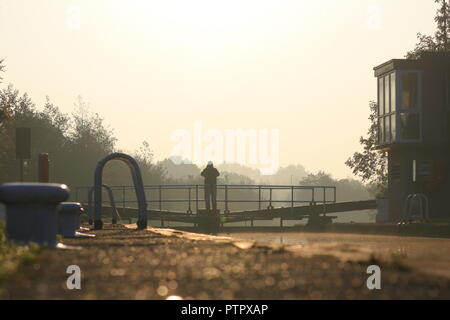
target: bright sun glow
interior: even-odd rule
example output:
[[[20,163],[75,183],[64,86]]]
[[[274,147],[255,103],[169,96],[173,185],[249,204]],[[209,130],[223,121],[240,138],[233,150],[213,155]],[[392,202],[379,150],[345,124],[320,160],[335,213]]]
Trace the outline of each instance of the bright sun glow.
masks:
[[[175,0],[159,1],[137,0],[131,1],[117,0],[112,3],[116,12],[123,16],[125,15],[134,22],[138,21],[143,28],[158,28],[165,38],[188,45],[211,44],[238,42],[246,37],[263,33],[276,31],[281,27],[285,27],[286,15],[292,14],[292,3],[298,8],[304,5],[305,1],[288,1],[281,3],[264,0]],[[304,10],[295,10],[300,21],[298,14]],[[290,2],[290,7],[286,5]]]
[[[5,58],[6,69],[1,86],[6,87],[10,82],[22,92],[27,92],[39,107],[43,106],[47,94],[66,114],[74,111],[73,105],[78,94],[115,129],[119,148],[130,152],[139,148],[143,140],[149,141],[155,153],[155,161],[167,158],[175,144],[170,140],[172,131],[179,129],[193,130],[195,121],[202,120],[205,129],[266,128],[280,129],[280,164],[300,163],[311,171],[324,170],[343,178],[351,174],[344,161],[359,148],[358,136],[364,134],[367,128],[368,101],[376,98],[376,82],[371,68],[391,58],[400,58],[416,44],[416,32],[432,35],[436,27],[433,19],[436,9],[434,1],[417,1],[411,10],[404,10],[410,3],[406,0],[389,1],[385,0],[163,0],[0,0],[0,59]],[[333,141],[326,148],[316,141]],[[377,19],[378,30],[371,25]]]

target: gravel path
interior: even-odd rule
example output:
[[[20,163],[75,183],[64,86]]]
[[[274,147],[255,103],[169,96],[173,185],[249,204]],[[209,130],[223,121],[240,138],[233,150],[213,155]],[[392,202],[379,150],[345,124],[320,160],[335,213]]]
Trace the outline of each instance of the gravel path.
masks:
[[[352,247],[341,245],[337,247],[327,246],[317,247],[287,246],[246,241],[237,241],[230,238],[205,236],[164,229],[153,229],[138,231],[122,226],[106,225],[104,230],[92,231],[98,236],[93,239],[65,239],[64,243],[71,246],[79,246],[80,250],[45,250],[38,261],[22,267],[0,290],[0,298],[5,299],[166,299],[171,296],[178,296],[187,299],[450,299],[450,280],[421,273],[409,268],[406,262],[390,257],[376,257],[363,247]],[[372,264],[380,265],[382,272],[382,290],[367,290],[366,282],[368,275],[365,270]],[[66,283],[68,276],[66,270],[69,265],[78,265],[82,269],[81,290],[67,290]]]

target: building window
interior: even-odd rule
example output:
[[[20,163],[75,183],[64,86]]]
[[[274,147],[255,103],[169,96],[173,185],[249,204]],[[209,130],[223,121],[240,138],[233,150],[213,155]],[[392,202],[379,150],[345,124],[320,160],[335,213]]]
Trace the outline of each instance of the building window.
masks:
[[[391,99],[390,92],[391,94],[390,81],[390,75],[389,75],[385,77],[384,78],[384,106],[385,114],[389,114],[391,111]]]
[[[384,142],[389,143],[391,142],[391,138],[390,121],[390,116],[386,116],[382,119],[384,119],[384,125],[385,137]]]
[[[421,139],[421,114],[420,91],[420,71],[397,71],[383,76],[378,79],[378,132],[379,145],[388,144],[394,142],[413,142]]]
[[[397,139],[396,130],[396,118],[395,114],[393,115],[391,115],[390,120],[391,137],[391,140],[394,141]]]
[[[401,71],[400,82],[401,86],[400,90],[401,94],[400,110],[399,115],[399,140],[410,141],[416,141],[421,139],[421,120],[420,87],[420,73],[417,71]]]
[[[391,89],[390,91],[391,107],[391,111],[394,112],[396,111],[396,73],[391,73],[390,78],[390,85]]]
[[[394,73],[378,78],[378,115],[379,131],[378,136],[379,140],[379,144],[391,143],[397,136],[395,131],[396,129],[395,117],[396,103],[396,75],[394,71]]]
[[[384,78],[382,77],[378,79],[378,112],[379,116],[383,115],[384,113]]]
[[[402,101],[401,105],[402,109],[412,109],[417,108],[418,104],[418,72],[407,72],[402,74]]]
[[[419,140],[420,138],[420,117],[418,113],[401,113],[400,117],[401,135],[401,139],[406,140]]]
[[[385,140],[384,127],[383,118],[379,118],[378,123],[378,133],[379,143],[382,144]]]

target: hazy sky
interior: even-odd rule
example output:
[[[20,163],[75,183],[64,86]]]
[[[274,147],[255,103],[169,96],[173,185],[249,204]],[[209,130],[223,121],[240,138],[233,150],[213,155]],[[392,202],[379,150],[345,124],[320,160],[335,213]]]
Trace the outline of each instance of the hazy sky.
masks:
[[[279,164],[303,164],[309,172],[322,169],[344,178],[352,173],[343,163],[359,146],[359,136],[367,132],[368,102],[376,98],[376,81],[373,75],[372,67],[392,58],[400,58],[416,44],[416,32],[433,33],[435,26],[433,19],[436,8],[433,0],[188,0],[0,0],[0,56],[6,59],[7,69],[3,86],[11,83],[22,92],[27,92],[37,104],[42,105],[46,95],[65,112],[72,112],[78,94],[90,103],[92,111],[98,112],[115,131],[121,149],[134,150],[145,140],[149,142],[157,159],[168,157],[178,142],[171,140],[175,132],[185,129],[195,135],[194,125],[201,123],[204,131],[224,133],[229,129],[279,130]]]

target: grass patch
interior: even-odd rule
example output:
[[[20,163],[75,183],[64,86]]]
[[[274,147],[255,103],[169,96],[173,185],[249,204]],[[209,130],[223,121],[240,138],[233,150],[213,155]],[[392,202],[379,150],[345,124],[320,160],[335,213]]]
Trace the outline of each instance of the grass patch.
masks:
[[[24,245],[20,245],[9,242],[6,237],[5,230],[5,226],[4,222],[0,221],[0,285],[6,281],[9,275],[15,272],[20,265],[31,263],[35,261],[39,255],[41,251],[41,247],[36,244]]]

